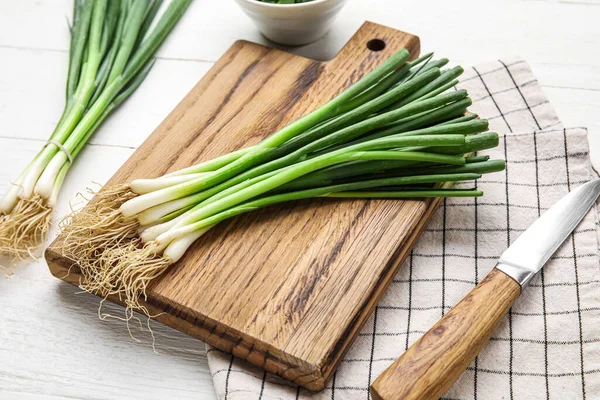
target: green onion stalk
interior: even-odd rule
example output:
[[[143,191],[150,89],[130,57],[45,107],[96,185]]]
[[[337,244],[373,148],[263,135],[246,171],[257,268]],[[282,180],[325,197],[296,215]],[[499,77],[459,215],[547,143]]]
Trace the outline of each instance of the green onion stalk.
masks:
[[[137,179],[119,187],[105,188],[82,210],[69,216],[62,227],[64,238],[60,250],[77,263],[82,273],[82,289],[104,296],[115,295],[126,303],[129,318],[134,310],[147,311],[139,301],[145,297],[147,285],[183,257],[194,242],[214,226],[235,216],[273,205],[315,197],[369,199],[408,199],[415,198],[482,196],[481,190],[451,187],[454,182],[471,182],[483,174],[504,170],[504,161],[470,154],[498,146],[498,134],[488,131],[488,122],[466,111],[472,103],[465,90],[452,90],[463,70],[459,67],[445,68],[448,59],[434,60],[431,53],[413,60],[404,48],[327,103],[278,130],[255,145],[152,179]]]
[[[12,185],[0,201],[0,254],[17,260],[26,258],[43,243],[60,189],[68,171],[85,144],[109,114],[131,95],[143,81],[152,67],[154,54],[183,15],[191,0],[74,0],[73,23],[71,27],[71,37],[65,106],[61,117],[48,141]]]

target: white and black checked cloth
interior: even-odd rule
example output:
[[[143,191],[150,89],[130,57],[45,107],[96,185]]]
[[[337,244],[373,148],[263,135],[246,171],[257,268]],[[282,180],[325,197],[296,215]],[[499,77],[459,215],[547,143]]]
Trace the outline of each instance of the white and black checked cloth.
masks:
[[[325,390],[316,394],[294,386],[273,375],[213,348],[208,349],[208,359],[218,399],[369,399],[369,387],[373,380],[477,284],[494,266],[499,255],[545,210],[569,191],[594,177],[588,155],[587,131],[582,128],[564,129],[526,63],[518,59],[506,59],[467,69],[459,87],[467,89],[474,102],[471,110],[490,121],[490,128],[500,133],[500,147],[481,153],[507,160],[506,171],[483,176],[476,185],[486,193],[483,198],[455,198],[444,201],[370,319],[366,324]],[[488,345],[446,395],[446,399],[600,399],[600,268],[597,213],[594,209],[584,220],[518,300]]]

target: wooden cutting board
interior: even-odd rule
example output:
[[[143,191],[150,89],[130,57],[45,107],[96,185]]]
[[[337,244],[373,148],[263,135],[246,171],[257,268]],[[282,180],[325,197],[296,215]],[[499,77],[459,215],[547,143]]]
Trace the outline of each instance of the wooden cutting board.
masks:
[[[314,199],[277,206],[246,214],[219,225],[195,243],[185,256],[149,289],[147,306],[159,321],[311,390],[322,389],[388,286],[439,201],[358,200]],[[121,184],[135,178],[151,178],[254,144],[277,129],[323,104],[404,46],[416,58],[420,47],[418,37],[367,21],[332,61],[318,62],[253,43],[238,41],[229,49],[113,177],[107,185]],[[49,249],[46,256],[52,275],[74,284],[80,282],[76,267],[66,274],[74,262]],[[51,247],[59,247],[64,238],[58,237]]]

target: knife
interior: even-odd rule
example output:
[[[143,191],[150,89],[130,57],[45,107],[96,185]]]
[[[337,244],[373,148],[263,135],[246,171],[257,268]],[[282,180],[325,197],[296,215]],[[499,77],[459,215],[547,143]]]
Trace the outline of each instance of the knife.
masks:
[[[567,194],[535,221],[500,257],[495,267],[478,285],[375,380],[370,389],[373,400],[385,400],[436,399],[444,394],[467,368],[493,334],[505,315],[533,277],[537,274],[562,243],[572,232],[594,204],[600,193],[600,178],[585,184]]]

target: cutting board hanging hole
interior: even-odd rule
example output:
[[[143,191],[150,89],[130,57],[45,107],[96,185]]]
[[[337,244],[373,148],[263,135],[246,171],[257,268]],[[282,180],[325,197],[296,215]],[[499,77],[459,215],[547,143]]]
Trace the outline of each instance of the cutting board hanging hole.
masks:
[[[386,48],[386,44],[384,40],[375,38],[377,39],[368,40],[367,44],[367,48],[372,51],[377,52],[381,51]]]

